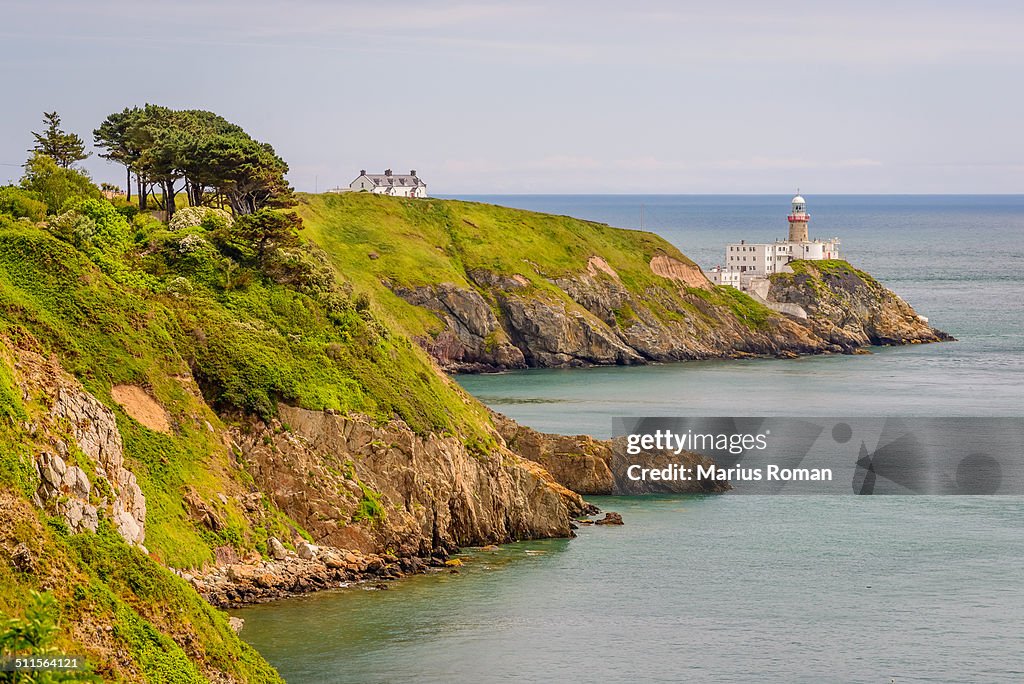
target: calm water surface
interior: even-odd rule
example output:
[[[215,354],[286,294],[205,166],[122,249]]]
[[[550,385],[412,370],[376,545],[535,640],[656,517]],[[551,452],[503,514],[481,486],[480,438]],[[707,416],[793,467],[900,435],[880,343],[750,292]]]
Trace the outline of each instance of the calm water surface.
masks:
[[[582,528],[578,539],[514,544],[494,553],[472,552],[459,576],[443,573],[398,581],[387,591],[341,590],[238,611],[247,621],[242,635],[261,650],[291,682],[422,682],[507,681],[620,682],[643,681],[799,682],[1019,682],[1024,680],[1024,593],[1021,580],[1024,549],[1019,499],[798,497],[716,497],[595,498],[597,505],[622,512],[627,524],[620,528]]]
[[[582,528],[578,539],[520,543],[493,552],[471,552],[460,575],[436,574],[395,582],[387,592],[353,588],[237,611],[247,620],[242,636],[258,647],[290,682],[598,681],[849,682],[1024,682],[1024,507],[1020,498],[902,497],[726,497],[620,497],[595,500],[603,509],[621,511],[627,524],[620,528]],[[617,415],[1020,415],[1024,389],[1024,247],[1024,197],[805,196],[812,216],[811,235],[841,235],[846,257],[900,294],[961,342],[882,350],[872,355],[678,364],[574,371],[542,370],[459,378],[465,387],[491,406],[541,430],[607,436]],[[643,205],[646,228],[664,236],[705,267],[720,262],[723,243],[740,239],[769,240],[783,234],[789,197],[752,196],[517,196],[472,198],[637,228]],[[979,246],[995,245],[981,258]]]

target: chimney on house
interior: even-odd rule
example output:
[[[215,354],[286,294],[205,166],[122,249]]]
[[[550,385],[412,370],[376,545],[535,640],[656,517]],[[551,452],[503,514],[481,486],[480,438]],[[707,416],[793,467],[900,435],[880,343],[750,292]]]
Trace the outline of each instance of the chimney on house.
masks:
[[[386,169],[385,172],[385,176],[391,176],[392,174],[392,170],[390,169]]]
[[[410,175],[414,177],[416,177],[416,170],[414,169],[410,171]]]
[[[361,170],[360,171],[360,175],[362,176],[366,175],[366,171],[367,170],[363,169]]]

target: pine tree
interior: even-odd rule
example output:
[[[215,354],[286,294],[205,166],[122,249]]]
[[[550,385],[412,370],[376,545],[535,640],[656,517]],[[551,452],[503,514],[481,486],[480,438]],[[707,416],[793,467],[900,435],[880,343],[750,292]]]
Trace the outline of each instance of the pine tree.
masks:
[[[58,165],[64,168],[68,168],[77,161],[85,160],[90,154],[85,152],[83,139],[76,134],[65,132],[61,127],[61,119],[58,112],[44,112],[43,118],[47,128],[41,133],[32,132],[37,144],[29,151],[44,154],[54,159]]]

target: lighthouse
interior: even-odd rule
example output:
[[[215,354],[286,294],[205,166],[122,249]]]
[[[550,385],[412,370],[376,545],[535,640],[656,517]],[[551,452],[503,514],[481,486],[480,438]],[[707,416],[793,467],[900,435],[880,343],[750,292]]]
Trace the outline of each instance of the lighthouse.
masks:
[[[754,243],[744,240],[728,244],[726,248],[724,265],[717,266],[706,272],[709,279],[714,285],[728,285],[747,292],[760,292],[763,298],[770,287],[769,279],[776,274],[794,272],[789,263],[796,261],[814,261],[840,259],[839,249],[840,241],[838,237],[810,240],[808,232],[809,215],[806,210],[806,201],[798,192],[791,200],[791,211],[788,216],[789,228],[788,239],[778,239],[770,243]]]
[[[792,210],[788,217],[789,225],[789,242],[808,242],[808,224],[810,217],[806,210],[806,204],[804,199],[799,193],[791,199]]]

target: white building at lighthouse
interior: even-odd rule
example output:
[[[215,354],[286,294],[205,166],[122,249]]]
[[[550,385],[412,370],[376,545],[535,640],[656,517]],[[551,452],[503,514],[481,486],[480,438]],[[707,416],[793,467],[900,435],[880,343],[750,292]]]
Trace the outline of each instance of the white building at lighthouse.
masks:
[[[810,260],[839,259],[839,238],[810,240],[808,230],[810,216],[807,212],[805,199],[798,193],[791,201],[791,212],[788,217],[789,227],[788,238],[777,240],[771,243],[749,243],[744,240],[727,245],[724,264],[712,268],[707,274],[712,283],[719,285],[729,285],[745,291],[752,290],[773,273],[793,272],[788,263],[794,260]]]

